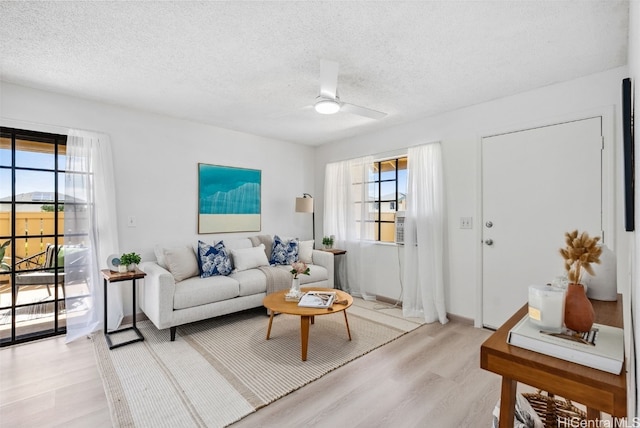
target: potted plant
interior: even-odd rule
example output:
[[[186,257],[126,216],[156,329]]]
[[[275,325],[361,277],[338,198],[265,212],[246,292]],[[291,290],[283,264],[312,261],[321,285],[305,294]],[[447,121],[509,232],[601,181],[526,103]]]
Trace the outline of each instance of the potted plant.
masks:
[[[581,282],[583,270],[595,277],[591,263],[599,264],[602,248],[596,244],[601,237],[589,237],[588,233],[575,231],[565,233],[565,248],[560,248],[560,253],[564,260],[564,267],[567,272],[569,283],[565,300],[565,311],[564,322],[566,327],[577,332],[585,332],[590,331],[595,319],[595,313],[592,305],[586,295],[584,286]]]
[[[334,241],[332,237],[326,236],[324,238],[323,236],[322,242],[323,246],[327,249],[331,249],[333,247]]]
[[[129,253],[124,253],[120,258],[120,266],[125,266],[125,270],[134,271],[139,263],[140,263],[141,259],[140,255],[134,252]]]

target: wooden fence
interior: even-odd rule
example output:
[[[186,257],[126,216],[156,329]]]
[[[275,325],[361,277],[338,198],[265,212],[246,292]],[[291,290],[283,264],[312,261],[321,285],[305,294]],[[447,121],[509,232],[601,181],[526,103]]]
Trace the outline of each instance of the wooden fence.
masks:
[[[21,236],[21,238],[17,238],[15,246],[10,246],[6,249],[5,256],[5,260],[9,260],[14,251],[18,259],[23,259],[45,251],[47,244],[54,244],[55,226],[55,216],[58,215],[58,226],[60,231],[64,231],[64,212],[21,212],[16,212],[16,236]],[[0,241],[4,242],[12,234],[11,225],[11,212],[0,212]],[[65,242],[62,236],[58,238],[58,244],[61,245]]]

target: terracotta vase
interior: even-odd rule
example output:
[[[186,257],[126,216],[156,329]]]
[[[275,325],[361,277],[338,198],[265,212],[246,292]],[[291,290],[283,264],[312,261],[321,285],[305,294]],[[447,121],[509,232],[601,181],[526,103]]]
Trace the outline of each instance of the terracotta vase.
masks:
[[[583,284],[572,284],[568,285],[565,301],[565,311],[564,322],[566,327],[577,332],[585,332],[590,331],[595,319],[595,313],[592,305],[587,297]]]

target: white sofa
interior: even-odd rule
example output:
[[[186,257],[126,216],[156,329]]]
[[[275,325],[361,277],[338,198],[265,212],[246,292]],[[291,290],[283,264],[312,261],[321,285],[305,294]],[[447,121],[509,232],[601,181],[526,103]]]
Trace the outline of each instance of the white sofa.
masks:
[[[274,273],[280,277],[279,289],[282,289],[287,276],[255,265],[262,264],[270,250],[263,247],[264,256],[261,261],[247,258],[247,254],[256,255],[259,250],[254,238],[223,240],[226,249],[234,265],[234,271],[228,275],[216,275],[202,278],[199,270],[194,271],[193,265],[198,263],[198,249],[190,246],[172,247],[155,247],[157,261],[140,263],[140,269],[146,273],[144,281],[138,291],[140,308],[158,329],[170,328],[171,341],[175,340],[176,326],[261,306],[262,302],[267,293],[267,275],[273,279]],[[299,275],[301,286],[334,288],[334,259],[331,253],[313,249],[313,241],[304,241],[299,243],[300,249],[300,260],[309,262],[310,275]],[[291,265],[275,265],[275,267],[288,273],[289,278],[294,278],[290,273]],[[288,289],[291,283],[290,279],[286,284]]]

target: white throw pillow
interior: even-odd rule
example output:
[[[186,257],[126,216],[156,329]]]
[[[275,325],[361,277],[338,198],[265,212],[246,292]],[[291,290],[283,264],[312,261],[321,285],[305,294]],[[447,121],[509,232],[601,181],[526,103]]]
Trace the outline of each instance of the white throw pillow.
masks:
[[[308,241],[299,241],[299,261],[309,264],[313,263],[312,262],[312,258],[314,241],[312,239]]]
[[[156,259],[158,265],[165,269],[167,269],[167,267],[164,254],[164,248],[159,245],[155,245],[154,250],[154,252]]]
[[[251,269],[260,266],[268,266],[269,264],[265,252],[265,247],[263,243],[258,246],[244,249],[231,250],[231,253],[235,270],[240,271]]]
[[[174,277],[176,282],[199,275],[199,269],[195,252],[193,250],[190,246],[164,249],[164,260],[168,269]]]

